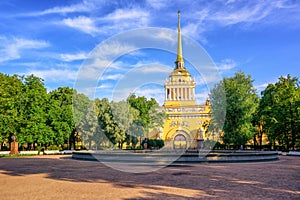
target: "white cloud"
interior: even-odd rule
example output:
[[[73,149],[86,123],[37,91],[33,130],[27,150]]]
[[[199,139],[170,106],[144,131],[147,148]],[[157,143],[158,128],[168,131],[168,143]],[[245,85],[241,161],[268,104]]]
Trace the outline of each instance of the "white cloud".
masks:
[[[198,36],[199,34],[197,30],[198,30],[199,23],[187,23],[186,25],[182,27],[182,33],[185,35],[196,35]]]
[[[186,25],[182,27],[182,34],[188,36],[195,38],[198,38],[202,43],[206,44],[207,43],[207,39],[201,34],[205,31],[202,27],[202,24],[198,22],[196,23],[189,23]]]
[[[101,34],[112,34],[128,29],[148,26],[149,22],[149,12],[140,8],[130,8],[132,9],[124,8],[119,8],[103,16],[99,17],[88,17],[83,15],[71,18],[66,18],[59,22],[58,23],[78,30],[93,36]]]
[[[208,30],[208,28],[212,25],[207,25],[206,22],[209,18],[209,15],[211,15],[211,9],[207,8],[202,8],[204,9],[198,10],[198,9],[193,12],[190,12],[185,14],[184,13],[185,19],[183,19],[181,19],[185,21],[181,23],[181,28],[182,34],[191,37],[196,38],[205,44],[208,42],[206,38],[204,37],[203,33]],[[188,21],[184,20],[187,19],[189,19]]]
[[[39,62],[13,62],[13,66],[29,67],[31,68],[38,67],[43,65],[43,63]]]
[[[161,9],[166,7],[169,6],[170,1],[166,0],[163,1],[159,0],[147,0],[147,4],[151,7],[155,9]]]
[[[255,89],[259,92],[260,92],[266,89],[266,87],[270,84],[274,84],[278,81],[277,80],[275,77],[272,81],[272,78],[271,81],[265,82],[261,84],[255,85],[254,86]]]
[[[161,31],[157,34],[156,35],[152,35],[152,37],[154,37],[160,40],[163,40],[173,44],[177,44],[177,37],[174,37],[171,32],[163,30],[164,31]]]
[[[265,89],[270,83],[265,83],[258,85],[254,86],[255,89],[259,91],[261,91]]]
[[[92,18],[89,18],[85,16],[79,16],[75,18],[67,18],[62,20],[61,24],[68,26],[72,28],[77,29],[81,31],[92,35],[98,32],[99,32],[98,28],[96,27]]]
[[[219,70],[223,71],[230,70],[236,67],[237,65],[237,63],[232,59],[225,59],[221,60],[221,62],[216,64],[217,65]]]
[[[98,89],[109,89],[113,87],[113,85],[109,84],[103,84],[105,83],[101,84],[101,85],[96,88]]]
[[[103,60],[110,60],[110,58],[112,58],[116,56],[120,56],[131,52],[135,47],[126,43],[126,41],[122,42],[116,41],[112,41],[112,42],[101,44],[101,46],[100,46],[93,51],[91,57],[96,58],[100,58]]]
[[[225,4],[225,5],[229,4],[234,3],[237,1],[235,0],[227,0]]]
[[[89,11],[90,9],[90,7],[84,4],[74,4],[74,5],[63,7],[54,7],[43,11],[35,14],[39,15],[52,14],[58,13],[63,14],[75,12],[82,12]]]
[[[109,14],[105,17],[104,16],[103,20],[116,21],[122,20],[120,21],[122,21],[130,19],[138,20],[142,22],[142,24],[145,19],[147,22],[147,19],[149,15],[148,11],[140,9],[118,9],[113,12]]]
[[[73,81],[75,80],[77,75],[77,71],[74,71],[66,69],[59,69],[51,68],[53,69],[41,70],[29,70],[26,74],[31,75],[29,74],[33,74],[38,77],[42,78],[47,81],[52,82],[60,82]]]
[[[90,59],[89,62],[89,64],[84,64],[83,67],[85,69],[92,68],[101,69],[99,68],[104,68],[108,67],[111,63],[111,61],[107,59],[93,58],[95,59],[91,58],[87,58]]]
[[[51,45],[47,42],[42,40],[31,40],[23,38],[19,38],[15,37],[11,38],[4,37],[0,37],[0,53],[1,55],[0,62],[8,61],[9,60],[13,60],[21,58],[21,55],[24,50],[36,49],[40,49],[45,48],[50,46]]]
[[[94,49],[92,53],[88,56],[79,71],[78,78],[78,80],[83,81],[95,81],[99,79],[99,76],[104,75],[101,73],[108,72],[115,72],[121,68],[124,68],[125,63],[121,62],[115,61],[115,58],[124,54],[131,52],[133,48],[133,46],[116,42],[111,42],[108,44],[104,43]]]
[[[88,12],[94,9],[95,9],[95,7],[94,3],[87,1],[86,1],[81,2],[83,3],[73,4],[69,6],[58,6],[41,11],[35,12],[25,13],[18,15],[21,16],[40,16],[52,14],[64,14],[78,12]]]
[[[83,60],[87,58],[87,57],[86,53],[79,53],[75,54],[60,54],[61,59],[66,62],[70,62],[78,60]]]
[[[152,65],[150,68],[150,66],[146,68],[142,68],[144,69],[140,70],[144,73],[170,73],[172,70],[172,68],[166,66],[160,65],[162,64],[158,64],[154,63],[156,64],[150,64]]]
[[[148,10],[139,8],[118,8],[112,12],[102,17],[97,19],[98,25],[102,29],[98,29],[102,32],[100,33],[110,34],[108,35],[114,34],[118,32],[130,29],[142,27],[147,27],[149,24],[150,15]]]
[[[279,14],[278,13],[284,9],[290,9],[290,12],[295,13],[295,10],[299,9],[299,5],[298,5],[287,0],[272,1],[248,1],[246,2],[233,0],[229,0],[224,2],[214,1],[204,6],[199,10],[196,6],[192,7],[190,12],[184,14],[185,18],[188,19],[187,23],[182,23],[182,30],[183,34],[196,38],[202,42],[207,44],[207,41],[204,35],[205,32],[213,30],[219,27],[223,27],[235,25],[240,25],[243,29],[247,29],[253,25],[271,23],[280,23],[283,21],[278,18]],[[290,18],[295,17],[293,16],[289,16]]]
[[[130,65],[132,69],[136,70],[136,72],[141,73],[170,73],[172,70],[173,69],[169,66],[167,66],[158,62],[139,61],[139,62],[133,65]]]
[[[242,22],[246,23],[259,21],[264,18],[272,11],[272,7],[267,6],[263,4],[257,4],[253,7],[245,7],[235,11],[234,12],[228,11],[223,12],[223,11],[218,13],[213,17],[211,19],[216,21],[223,25],[227,26],[228,25],[242,23]]]
[[[264,20],[269,16],[275,13],[280,9],[292,8],[295,6],[290,6],[287,0],[283,0],[279,1],[250,1],[242,3],[237,1],[228,1],[225,5],[227,9],[219,9],[211,10],[210,16],[208,14],[207,20],[216,22],[223,26],[238,24],[240,23],[249,24],[262,22]],[[227,6],[226,4],[231,4]],[[214,13],[212,16],[212,11]]]
[[[112,75],[108,75],[102,76],[100,80],[103,80],[101,81],[106,80],[119,80],[120,79],[125,75],[121,74],[114,74]]]
[[[232,59],[227,58],[215,63],[215,66],[214,64],[212,65],[203,66],[202,65],[201,70],[203,74],[196,75],[195,80],[198,86],[199,85],[205,85],[209,87],[211,87],[215,84],[222,80],[222,76],[220,75],[224,75],[226,73],[231,72],[231,69],[235,68],[238,64]]]

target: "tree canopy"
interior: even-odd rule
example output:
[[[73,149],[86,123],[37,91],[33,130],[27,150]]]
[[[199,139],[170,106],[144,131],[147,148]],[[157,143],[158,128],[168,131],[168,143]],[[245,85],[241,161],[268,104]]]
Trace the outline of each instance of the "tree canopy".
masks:
[[[300,144],[300,93],[299,81],[298,78],[288,75],[285,77],[280,77],[278,81],[274,84],[269,84],[266,89],[262,93],[262,97],[259,105],[258,114],[259,119],[262,123],[262,129],[268,136],[270,142],[274,147],[277,144],[287,150],[291,148],[295,149],[296,144],[298,147]]]
[[[218,126],[223,124],[221,122],[224,118],[224,125],[222,129],[224,133],[222,137],[224,143],[230,145],[238,145],[236,146],[244,145],[254,136],[255,132],[255,128],[252,122],[253,120],[254,114],[258,105],[259,99],[253,86],[253,82],[249,74],[248,76],[241,72],[237,72],[234,77],[225,78],[210,91],[210,97],[212,100],[213,113],[212,116],[212,122],[218,125],[216,128],[222,128]],[[222,105],[226,107],[226,115],[224,115],[224,109],[221,109]],[[223,94],[225,92],[225,99]]]
[[[16,135],[21,148],[30,150],[39,147],[49,148],[55,146],[62,148],[76,148],[75,143],[80,140],[85,147],[97,149],[122,147],[125,142],[135,147],[139,140],[153,136],[159,128],[163,127],[166,114],[159,106],[154,98],[149,99],[132,94],[125,100],[118,102],[109,101],[107,98],[91,100],[86,96],[69,87],[60,87],[47,93],[43,79],[32,75],[28,76],[8,75],[0,73],[0,149],[4,148],[4,144],[11,143],[11,135]],[[209,96],[212,107],[211,122],[205,124],[209,131],[223,133],[221,138],[225,145],[232,145],[237,146],[244,145],[251,139],[259,138],[260,144],[264,133],[268,136],[269,143],[274,147],[279,147],[285,150],[294,149],[300,146],[300,83],[298,78],[289,76],[280,77],[276,83],[268,85],[259,98],[253,86],[253,81],[250,75],[246,75],[242,72],[238,72],[232,77],[225,78],[211,89]]]

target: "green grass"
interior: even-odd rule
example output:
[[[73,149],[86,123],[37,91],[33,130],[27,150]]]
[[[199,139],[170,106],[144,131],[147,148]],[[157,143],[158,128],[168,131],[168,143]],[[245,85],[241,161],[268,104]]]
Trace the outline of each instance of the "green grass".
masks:
[[[0,155],[0,158],[18,158],[30,156],[34,156],[37,154],[15,154],[13,155]]]

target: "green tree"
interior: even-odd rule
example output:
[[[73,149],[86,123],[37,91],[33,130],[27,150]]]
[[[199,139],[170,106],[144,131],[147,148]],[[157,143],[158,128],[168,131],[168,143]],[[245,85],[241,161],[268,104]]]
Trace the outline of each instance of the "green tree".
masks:
[[[79,125],[80,125],[83,118],[89,108],[90,108],[91,104],[91,100],[85,95],[81,93],[79,93],[75,90],[73,90],[72,102],[73,110],[73,118],[75,126],[75,130],[72,131],[70,138],[73,148],[76,149],[76,142],[77,140],[81,140],[81,136],[82,137],[79,130]]]
[[[253,87],[253,81],[249,75],[247,76],[241,72],[237,72],[234,77],[228,78],[224,78],[222,82],[216,85],[210,92],[210,97],[213,101],[212,102],[212,107],[216,106],[218,108],[223,103],[223,106],[226,106],[226,115],[224,123],[223,130],[224,134],[222,138],[224,143],[228,145],[233,145],[237,146],[244,145],[254,136],[255,132],[255,128],[252,123],[255,112],[258,105],[258,97],[254,88]],[[223,124],[219,122],[223,119],[217,117],[224,116],[223,110],[219,109],[220,114],[216,109],[214,112],[212,121],[218,124]],[[222,93],[225,88],[226,104],[223,99],[218,97],[222,97]],[[216,126],[217,129],[221,127]]]
[[[209,96],[210,101],[211,105],[211,117],[210,121],[205,121],[203,125],[203,126],[206,131],[206,135],[208,136],[212,134],[217,134],[217,137],[222,138],[223,134],[224,136],[224,132],[223,130],[226,117],[227,105],[226,97],[225,84],[225,79],[223,79],[223,80],[216,84],[214,86],[210,91]]]
[[[159,109],[159,105],[158,104],[154,98],[149,99],[148,101],[146,97],[136,97],[136,95],[135,94],[131,94],[127,99],[127,101],[130,105],[132,107],[139,111],[139,115],[137,120],[133,124],[140,125],[144,128],[143,129],[139,129],[144,131],[145,132],[141,133],[141,137],[146,136],[143,134],[145,133],[149,133],[149,131],[160,127],[163,127],[164,120],[166,116],[165,112],[161,109]]]
[[[118,125],[115,121],[113,116],[113,112],[111,108],[111,106],[107,98],[100,99],[102,100],[97,99],[95,100],[95,104],[97,112],[98,120],[98,125],[99,123],[101,129],[106,137],[104,141],[102,142],[108,147],[112,147],[120,141],[124,140],[123,137],[124,137],[121,130],[118,126]],[[119,149],[120,147],[120,142],[119,144]]]
[[[20,119],[21,126],[18,138],[18,141],[22,144],[28,143],[33,145],[34,149],[36,143],[38,146],[42,146],[53,141],[54,133],[51,128],[47,124],[47,97],[47,92],[42,79],[32,75],[24,78],[24,82],[21,93],[20,98],[20,105],[19,114],[21,117],[21,121]]]
[[[119,102],[111,102],[111,106],[113,117],[114,122],[116,123],[120,130],[119,134],[116,138],[120,148],[122,148],[122,146],[128,136],[128,135],[132,135],[134,136],[135,135],[129,132],[133,129],[129,129],[133,126],[134,121],[138,119],[139,111],[132,107],[125,101],[121,101]],[[128,137],[132,139],[134,137]]]
[[[58,145],[62,145],[66,143],[67,143],[69,148],[70,148],[70,137],[72,133],[76,131],[75,126],[73,115],[72,100],[73,93],[73,89],[72,89],[68,87],[59,87],[58,89],[54,90],[49,93],[48,112],[48,118],[47,123],[52,129],[54,133],[54,135],[53,142]]]
[[[261,92],[262,96],[260,102],[259,101],[258,114],[257,125],[262,125],[262,132],[266,133],[268,135],[268,139],[271,144],[275,145],[275,143],[278,137],[276,134],[278,133],[276,129],[278,128],[276,122],[276,115],[279,114],[277,109],[273,109],[275,106],[274,96],[275,94],[275,85],[273,84],[269,84],[264,91]]]
[[[296,145],[299,140],[299,134],[300,118],[299,109],[300,95],[299,82],[297,78],[287,75],[287,77],[280,77],[278,81],[274,84],[269,84],[265,90],[263,91],[258,114],[260,119],[263,123],[263,129],[265,133],[267,133],[269,141],[274,147],[277,143],[282,146],[287,150],[294,149]]]
[[[129,129],[129,135],[127,135],[127,142],[128,146],[130,143],[133,145],[134,149],[139,141],[141,145],[143,135],[145,131],[144,127],[142,125],[142,120],[138,119],[134,120]]]
[[[149,127],[151,119],[150,118],[150,114],[149,112],[152,106],[158,103],[152,98],[149,102],[146,97],[136,97],[136,95],[135,94],[131,94],[128,98],[127,100],[131,107],[132,107],[139,111],[139,119],[142,120],[141,122],[144,128],[145,127]]]
[[[88,149],[91,149],[92,147],[92,143],[94,140],[96,136],[98,131],[100,131],[98,123],[97,114],[96,114],[94,106],[91,104],[89,108],[86,111],[78,127],[81,133],[81,138],[84,145],[88,144]],[[98,147],[97,143],[96,146]]]
[[[211,89],[209,96],[211,105],[212,107],[211,118],[210,122],[206,121],[204,124],[204,128],[205,127],[207,132],[216,132],[220,134],[220,133],[223,129],[224,124],[225,120],[227,104],[226,99],[226,94],[225,89],[224,80],[215,85],[215,87]]]
[[[259,102],[259,105],[254,115],[253,122],[254,125],[256,129],[256,132],[253,138],[254,147],[256,150],[257,146],[260,150],[262,149],[263,141],[263,136],[264,132],[263,130],[263,126],[265,122],[263,120],[260,115],[261,107],[261,99]]]
[[[11,135],[16,134],[17,134],[20,128],[20,127],[19,104],[21,100],[20,98],[20,94],[22,86],[21,78],[16,75],[11,76],[0,73],[0,150],[1,150],[3,143],[10,140]]]

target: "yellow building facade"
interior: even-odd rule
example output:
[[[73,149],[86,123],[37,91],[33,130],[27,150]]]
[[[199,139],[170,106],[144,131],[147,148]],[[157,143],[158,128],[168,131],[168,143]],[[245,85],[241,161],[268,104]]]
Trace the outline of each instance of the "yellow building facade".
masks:
[[[211,106],[208,99],[203,105],[197,105],[195,95],[196,82],[191,77],[191,75],[185,67],[182,52],[182,47],[180,25],[180,13],[178,10],[178,38],[177,57],[175,62],[175,66],[164,86],[165,88],[165,101],[163,107],[167,115],[164,125],[163,132],[160,138],[164,140],[166,144],[173,148],[185,149],[188,148],[201,148],[201,141],[208,139],[205,133],[206,125],[210,122],[211,114]]]

